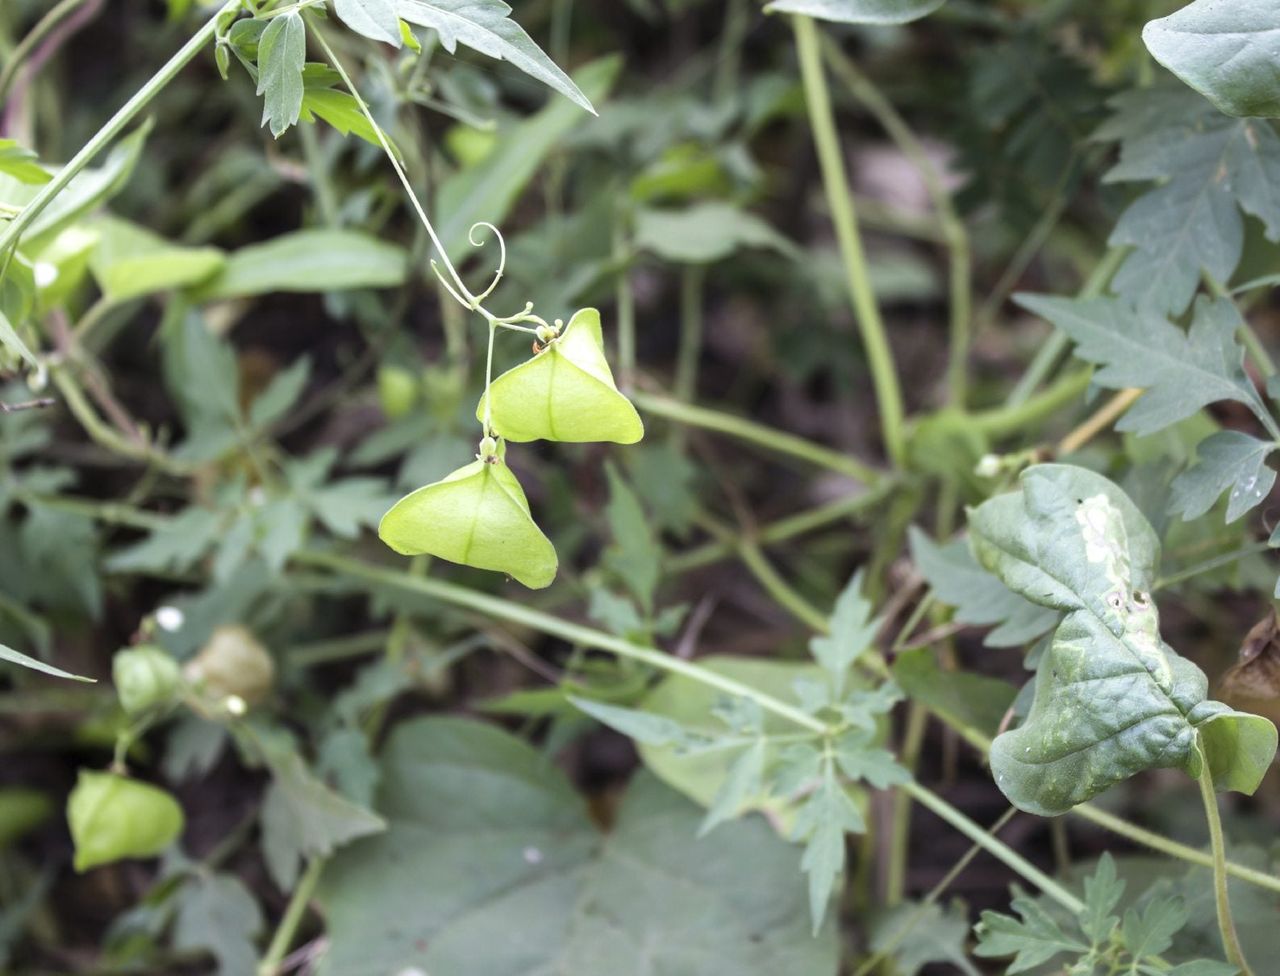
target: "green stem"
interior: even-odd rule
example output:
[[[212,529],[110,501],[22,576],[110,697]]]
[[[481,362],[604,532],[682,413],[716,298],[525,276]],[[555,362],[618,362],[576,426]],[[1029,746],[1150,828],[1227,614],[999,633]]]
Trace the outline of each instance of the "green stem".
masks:
[[[1224,946],[1227,960],[1241,969],[1243,976],[1253,976],[1253,972],[1244,957],[1230,909],[1226,864],[1225,844],[1212,773],[1201,749],[1201,771],[1198,779],[1209,831],[1213,863],[1214,892],[1218,925]]]
[[[258,976],[276,976],[280,965],[290,948],[326,863],[326,858],[317,857],[313,859],[295,887],[273,938],[258,967]]]
[[[680,303],[681,315],[680,337],[672,392],[676,398],[685,402],[691,402],[696,399],[699,362],[703,346],[704,320],[703,304],[706,270],[704,265],[689,265],[682,270]]]
[[[906,892],[906,872],[910,846],[911,815],[912,807],[911,797],[906,792],[897,792],[892,799],[892,816],[889,840],[889,861],[885,884],[885,903],[890,907],[901,904]],[[927,711],[918,702],[912,702],[908,710],[907,723],[900,754],[900,762],[915,776],[927,726]]]
[[[635,391],[631,398],[639,409],[647,413],[680,423],[725,434],[785,455],[792,456],[845,475],[867,484],[877,484],[885,474],[842,453],[770,427],[728,414],[688,404],[669,398]]]
[[[792,21],[806,101],[828,202],[845,267],[850,296],[861,333],[876,394],[886,452],[895,467],[901,467],[906,459],[903,401],[896,370],[866,262],[826,81],[824,75],[817,27],[810,17],[795,14]]]
[[[630,393],[634,385],[636,365],[636,321],[635,298],[630,275],[630,250],[627,243],[627,216],[621,206],[615,218],[613,242],[613,258],[618,267],[616,287],[617,322],[617,346],[619,385],[624,392]]]
[[[1081,397],[1088,388],[1092,378],[1092,368],[1085,368],[1068,374],[1039,394],[1014,405],[1008,405],[972,414],[971,420],[976,430],[996,439],[1017,434],[1050,418]]]
[[[88,0],[63,0],[45,14],[13,50],[0,74],[0,106],[5,103],[10,88],[21,66],[40,42],[51,33],[64,20]]]
[[[778,604],[807,626],[821,633],[830,629],[827,617],[787,583],[768,560],[754,541],[748,538],[741,538],[736,545],[741,560],[770,597]]]
[[[1027,861],[1006,845],[989,834],[935,794],[912,781],[899,787],[916,801],[920,803],[1021,876],[1035,885],[1073,914],[1081,914],[1085,908],[1084,903],[1072,893]]]
[[[0,256],[16,245],[25,230],[86,166],[90,164],[177,75],[181,70],[215,35],[219,21],[226,14],[239,8],[243,0],[228,0],[214,16],[181,47],[160,70],[148,80],[97,132],[53,178],[0,233]]]
[[[939,173],[920,140],[892,103],[856,65],[830,37],[823,37],[823,50],[834,73],[848,86],[852,93],[871,113],[915,168],[930,199],[949,252],[950,338],[947,374],[949,403],[963,407],[967,391],[967,363],[972,331],[971,249],[968,234]]]

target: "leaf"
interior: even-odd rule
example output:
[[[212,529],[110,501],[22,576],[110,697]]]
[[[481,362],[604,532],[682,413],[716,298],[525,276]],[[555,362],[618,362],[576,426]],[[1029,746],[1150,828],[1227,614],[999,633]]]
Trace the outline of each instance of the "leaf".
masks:
[[[271,20],[261,36],[258,47],[258,81],[256,94],[265,98],[262,125],[270,124],[270,130],[276,139],[299,120],[302,107],[304,90],[303,76],[306,48],[306,28],[300,13],[293,11]]]
[[[1245,404],[1265,423],[1274,423],[1243,367],[1244,350],[1235,338],[1242,323],[1238,310],[1228,299],[1198,299],[1189,333],[1185,332],[1153,312],[1134,311],[1119,299],[1080,300],[1020,294],[1018,303],[1052,322],[1076,343],[1076,356],[1101,367],[1092,378],[1097,385],[1110,389],[1145,387],[1145,393],[1116,424],[1116,429],[1145,435],[1163,429],[1218,401],[1231,400]]]
[[[1068,936],[1048,912],[1033,900],[1021,894],[1013,899],[1011,906],[1021,919],[990,911],[983,911],[977,930],[979,941],[974,950],[975,955],[984,958],[1016,956],[1007,969],[1007,974],[1016,974],[1030,970],[1065,952],[1080,954],[1087,952],[1089,947]]]
[[[649,972],[679,972],[684,976],[772,976],[788,970],[811,976],[836,976],[838,955],[833,932],[811,940],[804,919],[803,892],[796,873],[798,855],[758,819],[727,824],[703,839],[695,838],[701,812],[646,774],[638,775],[627,790],[611,833],[599,835],[564,775],[526,743],[476,721],[428,717],[399,724],[383,752],[379,807],[390,823],[388,832],[342,850],[326,869],[318,893],[331,944],[321,970],[329,976],[383,976],[413,967],[436,976],[509,976],[514,973],[554,972],[566,976],[636,976]]]
[[[875,732],[865,729],[855,729],[841,735],[834,743],[834,757],[841,773],[852,782],[866,782],[875,789],[884,790],[910,781],[911,775],[888,750],[874,746]]]
[[[94,683],[96,679],[76,675],[62,670],[6,646],[0,644],[0,660],[53,676],[88,683]]]
[[[1115,115],[1096,132],[1095,139],[1121,141],[1121,161],[1105,176],[1106,182],[1155,180],[1158,184],[1135,199],[1120,217],[1109,243],[1134,246],[1112,280],[1111,288],[1140,307],[1162,314],[1180,314],[1188,305],[1205,272],[1224,285],[1240,263],[1245,227],[1239,209],[1260,219],[1270,240],[1280,240],[1280,137],[1270,124],[1254,120],[1236,120],[1223,116],[1199,96],[1186,90],[1157,87],[1126,93],[1113,100]]]
[[[0,174],[6,174],[23,183],[39,185],[49,182],[53,177],[39,164],[37,155],[12,139],[0,139]]]
[[[398,287],[406,280],[407,254],[403,249],[360,232],[337,230],[305,230],[282,235],[264,243],[239,249],[229,257],[221,273],[196,292],[193,297],[202,302],[248,297],[277,292],[326,292],[360,288]]]
[[[501,459],[494,459],[492,464],[480,459],[453,472],[447,478],[405,496],[384,516],[379,527],[379,537],[393,549],[405,555],[428,554],[456,563],[508,574],[533,590],[549,586],[556,574],[558,562],[554,547],[532,519],[527,499],[514,474]]]
[[[1060,814],[1141,770],[1176,767],[1195,777],[1206,758],[1217,787],[1253,792],[1275,751],[1276,731],[1267,720],[1234,712],[1206,698],[1208,682],[1203,673],[1160,640],[1157,612],[1149,597],[1160,546],[1150,525],[1124,493],[1102,476],[1068,465],[1037,465],[1023,472],[1020,490],[992,498],[970,513],[971,540],[978,560],[1017,593],[1066,614],[1039,665],[1031,710],[1022,726],[998,736],[992,746],[991,765],[998,786],[1019,809],[1045,816]]]
[[[113,773],[100,773],[82,769],[67,802],[67,818],[75,849],[74,868],[80,873],[101,865],[128,858],[148,858],[158,855],[177,839],[184,826],[183,810],[170,794],[160,788]]]
[[[569,695],[569,701],[576,707],[605,725],[642,744],[656,746],[683,745],[691,741],[690,733],[679,723],[667,717],[636,709],[624,708]]]
[[[757,738],[743,750],[730,767],[727,775],[713,799],[699,829],[699,836],[704,836],[718,825],[735,819],[747,804],[753,803],[764,790],[764,780],[767,752],[767,739],[762,736]]]
[[[197,871],[189,876],[179,893],[173,935],[173,945],[176,950],[207,950],[218,962],[217,976],[240,976],[253,972],[258,960],[258,953],[254,941],[263,929],[263,915],[253,895],[240,879],[231,874]]]
[[[680,210],[642,208],[635,214],[634,241],[636,248],[647,250],[666,260],[679,263],[704,264],[718,262],[745,248],[769,248],[793,260],[801,259],[801,252],[792,242],[759,217],[731,204],[708,200]]]
[[[908,698],[925,706],[951,724],[976,731],[989,738],[995,735],[1008,709],[1013,703],[1017,690],[1006,681],[963,670],[946,672],[939,667],[932,647],[920,647],[896,654],[892,667],[894,681]]]
[[[997,577],[983,569],[974,558],[967,543],[961,538],[940,546],[915,526],[910,526],[908,536],[912,559],[939,601],[955,608],[954,619],[960,623],[982,626],[997,625],[986,636],[983,643],[991,647],[1009,647],[1025,645],[1052,629],[1057,623],[1058,615],[1010,591]]]
[[[1220,431],[1203,440],[1196,448],[1197,460],[1192,467],[1178,476],[1172,484],[1171,510],[1186,520],[1194,519],[1208,512],[1222,493],[1230,489],[1226,515],[1227,524],[1234,521],[1259,504],[1268,496],[1276,480],[1276,472],[1266,465],[1266,460],[1277,447],[1275,442],[1263,441],[1238,431]]]
[[[628,444],[637,443],[644,435],[643,423],[631,402],[618,391],[604,353],[600,312],[591,308],[579,310],[559,334],[529,360],[494,379],[486,397],[482,397],[475,414],[483,423],[488,403],[492,429],[504,439],[514,442],[545,440],[577,443],[601,441]]]
[[[267,864],[273,879],[282,891],[291,891],[298,876],[300,863],[303,859],[328,858],[338,848],[358,838],[382,832],[388,826],[380,817],[339,794],[313,775],[297,752],[284,755],[268,755],[273,779],[265,794],[262,809],[262,842]]]
[[[354,134],[375,147],[382,148],[377,133],[364,114],[355,98],[348,93],[326,88],[306,88],[299,118],[311,123],[316,115],[345,136]],[[396,148],[387,136],[388,144]]]
[[[4,312],[0,309],[0,344],[10,349],[24,360],[34,369],[39,371],[41,367],[40,361],[17,333]]]
[[[964,976],[981,976],[967,957],[966,946],[970,927],[967,911],[958,901],[945,910],[935,903],[921,904],[907,901],[873,916],[870,932],[869,948],[875,953],[889,951],[895,962],[894,973],[898,976],[914,976],[929,963],[948,963]]]
[[[525,121],[499,132],[497,148],[478,165],[467,168],[444,180],[436,196],[436,225],[446,252],[453,255],[468,246],[471,228],[480,221],[501,225],[522,192],[549,154],[584,120],[578,111],[564,102],[554,101]],[[620,57],[612,56],[598,59],[582,66],[573,74],[579,85],[596,101],[608,97],[623,67]]]
[[[872,25],[904,24],[927,16],[942,7],[946,0],[773,0],[764,7],[768,13],[791,13],[837,22]]]
[[[397,49],[401,46],[400,22],[397,13],[395,0],[334,0],[334,12],[349,28],[371,39],[388,43]]]
[[[1140,910],[1136,907],[1128,909],[1125,913],[1122,925],[1122,933],[1126,947],[1133,956],[1142,959],[1164,953],[1172,945],[1173,937],[1187,922],[1188,914],[1180,898],[1169,896],[1158,896],[1150,901]]]
[[[606,471],[609,487],[609,500],[606,511],[613,541],[604,554],[604,563],[625,585],[640,603],[646,614],[652,613],[655,591],[660,580],[663,552],[644,509],[634,493],[613,464],[607,464]]]
[[[812,932],[816,935],[821,928],[831,896],[844,871],[846,861],[845,832],[862,833],[865,829],[865,820],[838,781],[833,763],[828,759],[822,763],[819,783],[798,811],[792,837],[805,841],[805,850],[801,860],[801,869],[808,874],[809,898]]]
[[[297,401],[305,389],[311,374],[311,358],[303,354],[289,368],[274,374],[265,389],[254,398],[248,412],[250,424],[259,429],[270,425],[284,415]]]
[[[1195,0],[1181,10],[1146,24],[1141,35],[1153,57],[1222,111],[1233,116],[1280,116],[1280,76],[1275,57],[1280,37],[1280,11],[1269,0],[1234,0],[1229,5],[1210,0]]]
[[[831,676],[836,696],[841,695],[850,670],[854,664],[865,652],[873,647],[881,622],[872,618],[873,606],[863,595],[863,572],[861,568],[853,575],[839,595],[829,622],[829,634],[810,638],[809,649],[814,658]]]
[[[497,60],[506,60],[515,67],[563,95],[579,106],[595,115],[590,99],[537,45],[517,23],[508,18],[512,8],[500,0],[399,0],[397,10],[399,17],[412,24],[435,29],[445,50],[453,55],[459,43]]]
[[[1081,929],[1095,947],[1107,944],[1120,921],[1114,913],[1126,886],[1125,882],[1117,878],[1115,863],[1109,852],[1104,852],[1093,875],[1085,879],[1084,886],[1086,910],[1079,919]]]
[[[222,250],[213,247],[190,248],[171,243],[143,228],[116,218],[109,218],[96,223],[100,242],[90,258],[90,267],[99,286],[110,301],[121,302],[154,293],[197,285],[222,269],[225,259]]]

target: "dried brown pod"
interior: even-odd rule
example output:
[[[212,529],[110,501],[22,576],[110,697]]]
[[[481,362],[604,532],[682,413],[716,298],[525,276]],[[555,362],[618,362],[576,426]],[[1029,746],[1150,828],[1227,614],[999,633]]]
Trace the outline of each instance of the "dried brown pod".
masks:
[[[1220,682],[1220,697],[1235,708],[1262,715],[1280,724],[1280,623],[1274,608],[1250,629],[1241,646],[1237,662],[1224,673]]]

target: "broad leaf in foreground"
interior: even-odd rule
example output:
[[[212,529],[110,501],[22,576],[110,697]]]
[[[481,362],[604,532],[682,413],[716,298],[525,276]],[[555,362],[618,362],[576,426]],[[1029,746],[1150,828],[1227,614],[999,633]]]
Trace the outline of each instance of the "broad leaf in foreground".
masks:
[[[1229,115],[1280,117],[1280,8],[1271,0],[1231,0],[1230,4],[1215,0],[1195,0],[1179,11],[1148,23],[1142,32],[1143,40],[1154,58]]]
[[[771,13],[791,13],[836,22],[870,25],[904,24],[924,17],[942,7],[946,0],[773,0],[764,8]]]
[[[1216,402],[1231,400],[1246,405],[1265,426],[1275,424],[1243,367],[1244,350],[1235,336],[1244,323],[1230,299],[1198,299],[1189,331],[1184,331],[1153,311],[1135,310],[1119,298],[1083,300],[1024,294],[1017,297],[1019,304],[1052,322],[1076,343],[1075,356],[1101,367],[1092,378],[1097,385],[1110,389],[1145,388],[1145,393],[1116,424],[1116,429],[1141,435],[1157,432]]]
[[[515,67],[559,92],[589,112],[596,113],[590,101],[573,81],[540,49],[519,24],[510,19],[511,7],[500,0],[399,0],[397,11],[400,17],[412,24],[435,29],[445,50],[453,54],[460,43],[490,57],[510,62]]]
[[[1159,539],[1131,500],[1109,480],[1085,469],[1064,465],[1038,465],[1024,472],[1019,490],[992,498],[970,513],[971,540],[978,560],[1017,593],[1066,614],[1039,666],[1032,709],[1023,725],[995,738],[990,763],[998,786],[1019,809],[1046,816],[1061,814],[1141,770],[1175,767],[1197,777],[1206,761],[1217,788],[1253,792],[1276,752],[1276,728],[1267,720],[1207,699],[1208,682],[1202,671],[1160,640],[1157,611],[1149,595],[1159,557]]]
[[[379,808],[391,824],[387,833],[352,845],[329,863],[319,891],[331,942],[321,973],[345,976],[380,976],[413,968],[439,976],[509,976],[513,973],[557,973],[563,976],[635,976],[656,972],[679,972],[685,976],[772,976],[784,972],[835,976],[838,955],[833,934],[810,938],[795,853],[760,820],[731,823],[698,840],[699,810],[644,773],[629,787],[611,833],[600,835],[562,773],[529,746],[501,731],[469,720],[430,718],[401,724],[392,735],[383,757]]]

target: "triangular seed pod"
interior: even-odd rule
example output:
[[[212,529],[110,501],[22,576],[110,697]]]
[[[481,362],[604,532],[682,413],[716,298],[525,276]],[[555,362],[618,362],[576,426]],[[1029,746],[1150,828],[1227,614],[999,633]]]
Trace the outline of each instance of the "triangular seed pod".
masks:
[[[383,518],[378,531],[382,540],[393,549],[405,555],[429,554],[462,565],[505,573],[534,590],[548,586],[556,575],[558,560],[552,543],[533,521],[527,499],[516,478],[499,455],[486,460],[478,460],[453,472],[441,481],[422,488],[399,500]]]
[[[517,442],[540,440],[568,442],[613,442],[627,444],[638,442],[644,435],[644,426],[633,404],[618,391],[604,353],[600,314],[596,309],[579,310],[558,337],[551,340],[534,358],[504,373],[492,382],[488,396],[492,403],[490,421],[492,428],[506,440]],[[486,402],[483,396],[477,409],[477,419],[484,423]]]

